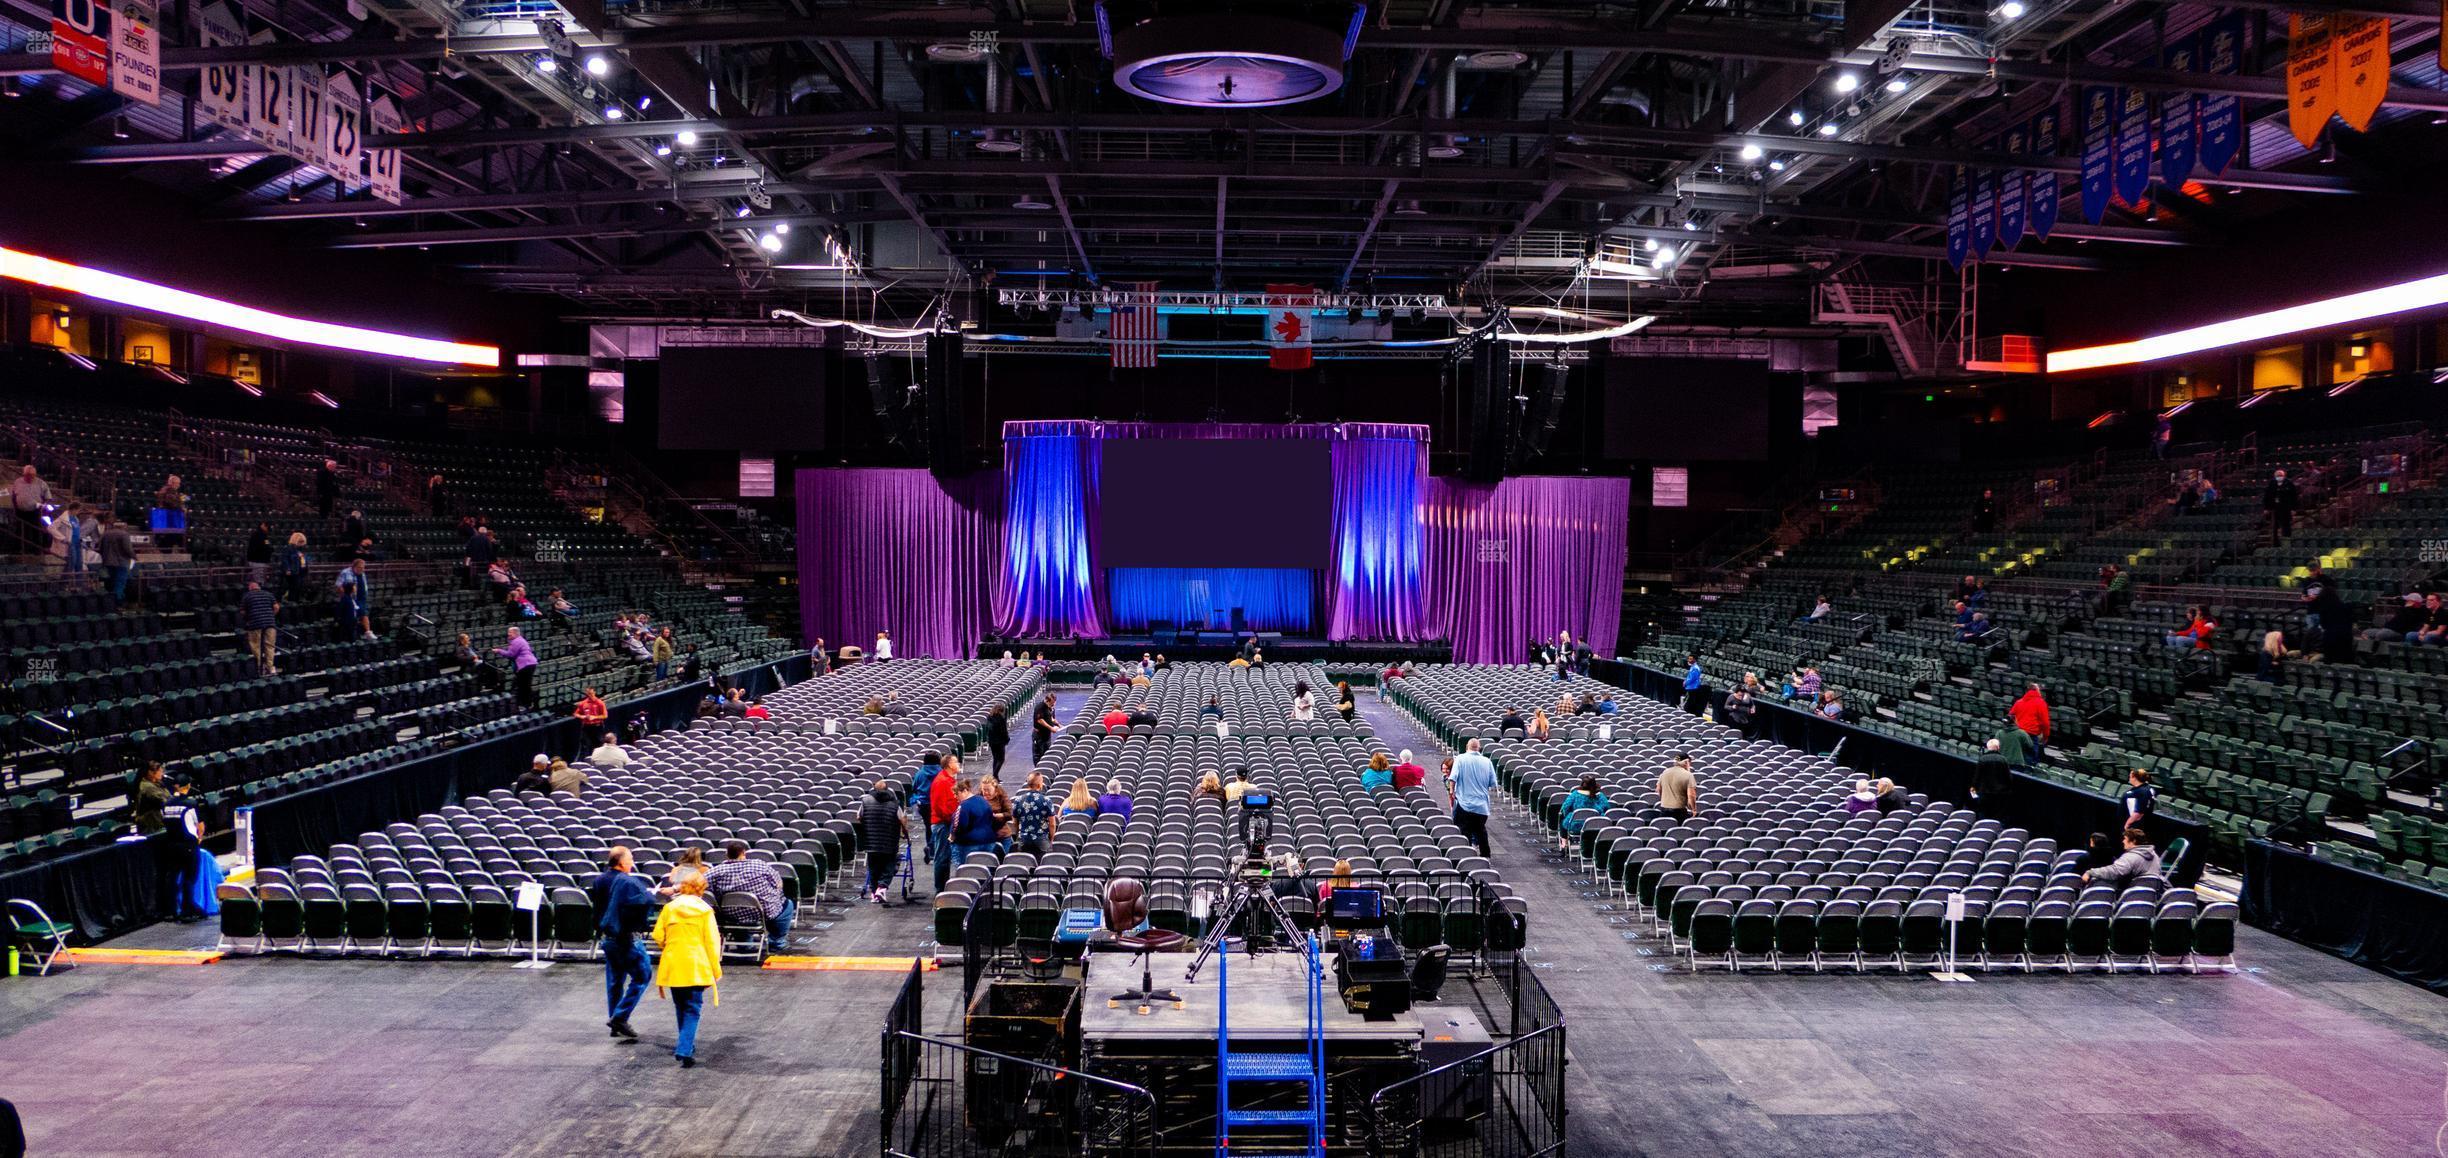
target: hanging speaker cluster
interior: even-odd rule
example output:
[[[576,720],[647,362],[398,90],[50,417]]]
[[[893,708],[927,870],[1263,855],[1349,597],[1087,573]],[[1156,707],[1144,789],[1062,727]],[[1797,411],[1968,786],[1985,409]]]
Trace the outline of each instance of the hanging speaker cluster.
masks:
[[[1114,79],[1123,90],[1161,103],[1202,108],[1245,108],[1287,105],[1327,96],[1342,87],[1348,40],[1357,28],[1332,28],[1277,15],[1239,11],[1152,16],[1131,26],[1113,28],[1111,39]]]

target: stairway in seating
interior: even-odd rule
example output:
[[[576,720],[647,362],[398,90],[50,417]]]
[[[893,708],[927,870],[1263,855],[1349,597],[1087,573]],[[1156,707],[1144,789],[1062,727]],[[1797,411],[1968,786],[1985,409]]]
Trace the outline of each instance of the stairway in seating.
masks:
[[[1304,940],[1303,967],[1306,984],[1306,1024],[1303,1053],[1235,1051],[1229,1035],[1230,950],[1217,952],[1218,1075],[1217,1158],[1230,1158],[1234,1135],[1238,1130],[1261,1135],[1266,1141],[1243,1144],[1241,1154],[1275,1156],[1302,1155],[1323,1158],[1326,1115],[1324,1075],[1323,966],[1317,941],[1313,935]],[[1304,1089],[1305,1109],[1251,1109],[1236,1107],[1235,1088],[1244,1085],[1289,1086],[1297,1083]]]

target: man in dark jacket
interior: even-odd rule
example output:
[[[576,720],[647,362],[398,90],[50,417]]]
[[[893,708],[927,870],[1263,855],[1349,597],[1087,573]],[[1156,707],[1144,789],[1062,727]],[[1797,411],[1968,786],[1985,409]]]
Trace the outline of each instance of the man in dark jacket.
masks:
[[[1995,807],[2004,800],[2011,784],[2012,768],[1998,738],[1992,738],[1987,741],[1975,768],[1971,785],[1972,801],[1988,807]]]
[[[337,462],[327,458],[316,471],[316,483],[319,517],[325,520],[330,518],[339,496],[340,486]]]
[[[1988,533],[1994,528],[1997,514],[1993,490],[1985,489],[1976,503],[1972,519],[1972,528],[1979,533]]]
[[[2262,507],[2268,514],[2277,536],[2282,539],[2291,533],[2293,516],[2300,502],[2300,495],[2297,485],[2289,479],[2285,470],[2281,468],[2274,471],[2270,482],[2266,485],[2262,500]]]
[[[1004,765],[1009,738],[1008,721],[1003,705],[996,705],[990,708],[983,727],[983,739],[990,752],[993,771],[998,777]]]
[[[127,583],[135,562],[134,546],[128,529],[110,511],[104,511],[96,516],[102,528],[98,550],[102,567],[115,602],[125,603]]]
[[[240,624],[250,656],[254,659],[262,676],[276,675],[276,645],[279,604],[273,595],[264,589],[259,581],[251,580],[246,584],[239,611]]]
[[[1055,710],[1056,696],[1052,691],[1048,691],[1033,712],[1032,725],[1032,754],[1034,762],[1042,762],[1059,726]]]
[[[604,963],[608,1017],[607,1026],[611,1036],[626,1043],[638,1040],[627,1020],[652,983],[651,962],[637,939],[653,928],[654,897],[643,878],[634,874],[633,856],[627,847],[615,845],[608,851],[608,870],[589,880],[588,891],[599,914],[598,926]]]
[[[868,798],[863,802],[859,822],[868,865],[866,890],[871,903],[884,904],[889,882],[897,875],[901,853],[905,847],[908,828],[899,797],[887,781],[877,781]]]

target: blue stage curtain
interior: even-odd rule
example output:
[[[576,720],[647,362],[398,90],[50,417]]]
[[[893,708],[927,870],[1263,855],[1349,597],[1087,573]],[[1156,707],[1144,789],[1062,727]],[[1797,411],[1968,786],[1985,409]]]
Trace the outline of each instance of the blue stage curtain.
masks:
[[[1226,630],[1230,621],[1214,618],[1214,611],[1242,607],[1249,630],[1310,634],[1315,621],[1315,572],[1302,568],[1113,568],[1109,574],[1109,624],[1117,631],[1137,631],[1160,619],[1181,627],[1205,621],[1209,630]]]
[[[1098,457],[1094,422],[1034,422],[1006,424],[1004,478],[1006,493],[1005,560],[994,603],[996,633],[1006,637],[1060,638],[1103,635],[1099,572],[1095,566]]]
[[[1362,424],[1346,424],[1347,437],[1332,446],[1334,577],[1330,585],[1329,639],[1340,640],[1417,641],[1425,636],[1424,549],[1419,507],[1428,462],[1424,428],[1369,426],[1367,435],[1355,432]]]

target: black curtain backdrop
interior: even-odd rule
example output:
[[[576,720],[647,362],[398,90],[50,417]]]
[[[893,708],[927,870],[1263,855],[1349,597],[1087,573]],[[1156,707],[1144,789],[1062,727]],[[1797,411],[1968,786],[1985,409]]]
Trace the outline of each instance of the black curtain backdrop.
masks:
[[[473,743],[361,776],[255,804],[256,863],[278,865],[302,854],[319,854],[366,831],[432,811],[468,796],[508,786],[537,753],[577,759],[601,740],[584,734],[575,719],[564,718]],[[82,944],[96,943],[154,922],[156,911],[154,852],[149,842],[133,841],[96,848],[0,875],[0,900],[19,898],[35,901],[54,919],[75,924]],[[685,726],[712,682],[669,689],[613,705],[614,726],[644,711],[653,732]],[[731,684],[759,696],[807,677],[811,661],[803,654],[726,676]],[[226,848],[226,837],[209,843]]]
[[[2241,910],[2246,923],[2435,991],[2448,992],[2448,895],[2265,841],[2248,842]]]
[[[1963,807],[1972,807],[1969,790],[1975,762],[1946,752],[1760,700],[1757,712],[1768,738],[1788,747],[1816,754],[1837,753],[1842,764],[1863,773],[1892,778],[1910,790]],[[2117,831],[2123,823],[2119,802],[2114,799],[2041,778],[2016,774],[2006,800],[1980,802],[1979,813],[2056,840],[2061,848],[2083,849],[2092,833]],[[1662,702],[1678,702],[1682,692],[1680,675],[1619,660],[1594,660],[1591,676]],[[2189,885],[2200,878],[2206,846],[2207,826],[2162,814],[2153,821],[2154,837],[2162,849],[2179,836],[2189,841],[2186,855],[2166,873],[2173,883]],[[1722,706],[1724,690],[1710,687],[1711,706]]]

